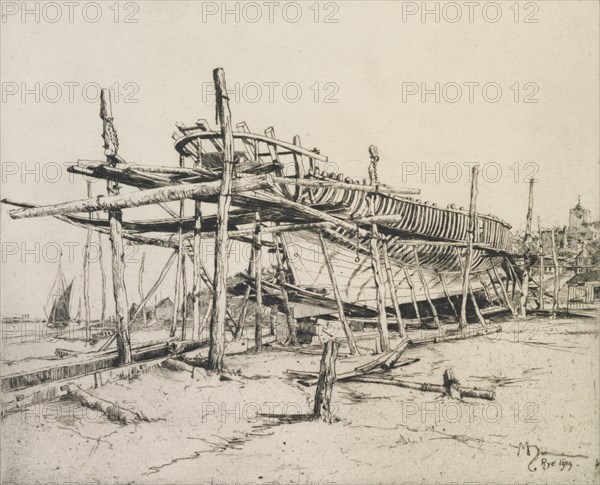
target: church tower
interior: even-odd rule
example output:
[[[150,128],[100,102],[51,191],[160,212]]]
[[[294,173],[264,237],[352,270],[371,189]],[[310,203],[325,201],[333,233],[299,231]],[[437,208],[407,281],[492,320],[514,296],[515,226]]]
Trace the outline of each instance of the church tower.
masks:
[[[570,209],[569,218],[569,229],[571,230],[575,229],[576,230],[583,229],[590,221],[590,211],[584,208],[581,204],[581,196],[579,196],[577,205],[574,208]]]

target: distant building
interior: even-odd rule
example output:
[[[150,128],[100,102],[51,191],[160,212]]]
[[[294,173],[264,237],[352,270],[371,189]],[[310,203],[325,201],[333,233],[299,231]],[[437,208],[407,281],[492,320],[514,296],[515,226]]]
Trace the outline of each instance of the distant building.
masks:
[[[569,302],[578,303],[592,303],[600,301],[600,269],[595,269],[590,271],[579,273],[573,276],[567,283],[569,292]]]
[[[569,225],[566,234],[569,247],[576,248],[579,244],[593,241],[600,240],[600,221],[591,221],[591,215],[590,211],[581,205],[581,200],[580,198],[574,208],[570,209],[569,216]]]

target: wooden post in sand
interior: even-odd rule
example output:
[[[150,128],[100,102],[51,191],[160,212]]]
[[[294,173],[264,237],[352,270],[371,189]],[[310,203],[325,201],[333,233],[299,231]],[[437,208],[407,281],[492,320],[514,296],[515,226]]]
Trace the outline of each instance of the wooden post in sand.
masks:
[[[388,244],[387,240],[382,240],[382,252],[384,264],[387,276],[388,289],[394,306],[398,328],[399,336],[403,338],[406,336],[406,330],[400,310],[392,269],[388,251]]]
[[[231,192],[233,176],[234,143],[230,112],[224,72],[222,68],[218,68],[213,71],[216,101],[216,109],[220,124],[223,141],[223,165],[217,217],[217,227],[215,241],[215,266],[213,308],[210,329],[210,336],[208,366],[208,371],[221,373],[223,369],[223,359],[225,347],[225,320],[227,316],[227,291],[226,284],[228,269],[228,230],[229,212],[231,201]]]
[[[418,324],[422,326],[422,321],[419,310],[416,296],[416,292],[410,276],[409,269],[408,271],[407,265],[403,267],[406,280],[410,290],[412,302],[416,317]]]
[[[122,212],[119,208],[108,212],[112,260],[113,290],[115,300],[116,318],[116,333],[117,349],[120,365],[131,363],[132,359],[129,326],[129,309],[127,298],[124,275],[125,266],[122,221]],[[101,89],[101,101],[100,116],[103,121],[103,130],[104,150],[108,164],[114,168],[117,164],[118,140],[113,123],[110,89]],[[107,191],[109,195],[119,195],[119,183],[108,180],[107,185]]]
[[[545,267],[544,256],[543,239],[541,227],[541,219],[538,215],[538,230],[540,241],[539,266],[539,285],[538,289],[539,293],[538,303],[539,309],[544,310],[544,295],[545,291],[544,286],[544,277]]]
[[[283,260],[280,249],[282,238],[280,234],[274,233],[272,238],[275,245],[275,252],[277,264],[278,279],[280,284],[280,290],[284,305],[288,330],[288,334],[287,343],[293,346],[299,345],[297,333],[297,323],[293,313],[293,309],[289,301],[288,291],[285,286],[286,280],[286,273],[283,264]]]
[[[337,282],[333,265],[332,264],[326,244],[321,231],[319,231],[319,239],[325,262],[329,275],[338,310],[338,316],[343,327],[350,351],[351,355],[360,355],[360,352],[357,346],[351,329],[347,321],[344,311],[343,304]]]
[[[262,352],[262,318],[263,314],[262,295],[262,262],[261,260],[262,252],[261,229],[260,216],[259,212],[255,212],[255,221],[253,247],[253,252],[255,279],[256,296],[255,319],[255,352]]]
[[[517,313],[511,301],[510,300],[505,287],[502,283],[502,281],[496,267],[494,260],[492,258],[492,269],[494,276],[498,281],[501,291],[504,300],[512,315],[516,316]]]
[[[84,310],[85,314],[84,318],[85,324],[85,338],[89,341],[91,337],[91,328],[90,330],[91,321],[89,291],[90,263],[90,249],[92,234],[92,230],[88,228],[87,232],[86,243],[84,251],[83,282],[83,288]],[[88,199],[92,197],[91,181],[87,180],[87,193]],[[93,214],[89,212],[89,219],[92,219]]]
[[[460,320],[459,319],[458,313],[449,293],[446,282],[444,276],[443,272],[439,272],[439,276],[447,301],[453,312],[456,321]]]
[[[193,248],[193,256],[192,295],[193,301],[191,339],[193,340],[200,339],[199,332],[204,323],[201,315],[200,298],[202,286],[202,275],[201,260],[202,256],[201,247],[202,211],[201,201],[197,200],[194,203],[194,225]],[[202,150],[201,141],[197,139],[197,157],[194,162],[194,169],[199,170],[202,168]]]
[[[473,245],[476,229],[476,205],[478,174],[479,166],[473,166],[471,173],[471,187],[469,213],[469,227],[467,235],[466,261],[463,267],[463,285],[462,292],[461,309],[458,328],[462,331],[467,323],[466,313],[467,301],[469,289],[471,267],[472,261]]]
[[[174,295],[173,308],[173,318],[170,333],[170,337],[174,337],[175,335],[178,317],[182,299],[181,294],[182,280],[183,266],[185,263],[185,252],[183,246],[183,234],[181,224],[180,225],[178,233],[178,258],[176,271]],[[180,200],[179,217],[180,221],[184,218],[184,200]],[[184,155],[181,153],[179,157],[179,166],[184,168]],[[187,295],[183,295],[184,300]],[[185,316],[182,317],[185,321]]]
[[[141,259],[138,278],[138,291],[140,298],[140,303],[144,300],[143,277],[145,265],[145,259],[146,253],[144,252]],[[145,309],[142,306],[141,311],[143,316],[143,320],[144,328],[146,328],[148,324],[147,322],[147,318]]]
[[[316,390],[313,415],[315,420],[319,420],[331,423],[333,417],[331,411],[331,401],[333,386],[336,380],[336,361],[339,347],[339,343],[330,339],[324,346],[320,367],[319,377]]]
[[[433,302],[431,298],[428,286],[421,268],[416,245],[412,246],[414,260],[417,271],[419,277],[427,300],[430,307],[436,328],[443,332],[444,330],[440,323],[437,311]]]
[[[526,224],[526,229],[524,239],[523,274],[521,285],[521,294],[519,310],[520,316],[525,317],[527,314],[527,308],[526,310],[528,299],[529,281],[531,265],[531,258],[529,246],[530,244],[532,219],[533,207],[533,193],[534,179],[532,178],[529,183],[529,196],[527,217]]]
[[[555,240],[555,231],[552,227],[551,234],[551,246],[552,254],[554,269],[554,283],[553,294],[552,315],[555,316],[559,305],[558,299],[559,301],[560,277],[559,266],[556,247]]]
[[[379,234],[377,224],[373,223],[371,226],[371,232],[369,242],[371,257],[371,263],[376,290],[377,310],[378,327],[381,350],[383,352],[389,352],[390,348],[387,318],[387,311],[385,305],[385,284],[383,279],[381,266],[380,262],[381,258],[379,248]],[[371,162],[369,169],[369,175],[371,180],[371,184],[378,184],[376,166],[379,160],[377,148],[371,144],[369,151]],[[374,199],[375,195],[371,193],[367,198],[371,217],[375,215]]]
[[[105,321],[106,317],[106,273],[104,265],[103,253],[102,248],[102,233],[98,232],[98,259],[100,268],[101,276],[101,311],[100,324],[103,325]]]

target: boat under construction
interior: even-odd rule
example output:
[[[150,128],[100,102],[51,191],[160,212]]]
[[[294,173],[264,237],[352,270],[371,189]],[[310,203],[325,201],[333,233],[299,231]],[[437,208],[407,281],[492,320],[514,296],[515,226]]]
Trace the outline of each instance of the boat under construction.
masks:
[[[303,147],[298,136],[289,142],[278,139],[273,128],[254,134],[244,121],[233,127],[222,70],[215,70],[216,101],[219,129],[212,129],[205,119],[190,125],[177,124],[173,137],[179,163],[175,167],[128,163],[120,153],[108,89],[102,91],[101,104],[105,160],[81,160],[67,168],[71,173],[107,181],[107,195],[92,197],[88,181],[88,198],[43,206],[3,198],[3,202],[17,207],[9,211],[12,218],[52,217],[87,230],[110,235],[116,318],[112,334],[89,353],[57,349],[57,356],[69,358],[57,367],[5,376],[1,385],[18,407],[32,401],[33,391],[24,401],[22,389],[53,384],[42,393],[42,399],[66,392],[65,380],[93,375],[100,371],[160,358],[209,346],[207,370],[221,373],[225,342],[251,339],[259,351],[267,334],[267,342],[278,341],[293,351],[301,343],[323,335],[320,328],[338,321],[343,329],[334,338],[349,346],[350,354],[360,354],[354,335],[369,325],[379,330],[376,349],[394,361],[403,349],[390,357],[390,331],[406,345],[458,339],[477,332],[481,335],[499,330],[487,318],[501,312],[516,314],[516,290],[522,300],[529,266],[516,267],[509,239],[510,225],[494,216],[476,213],[477,167],[472,170],[469,209],[418,200],[418,189],[392,187],[378,181],[379,154],[376,145],[365,150],[365,178],[360,181],[330,170],[335,164],[317,149]],[[128,307],[124,276],[123,242],[169,248],[173,251],[158,280],[133,308]],[[169,339],[132,348],[130,332],[155,295],[173,262],[178,261]],[[247,271],[240,273],[235,284],[228,284],[229,267],[227,249],[230,238],[251,246],[252,252]],[[128,221],[123,209],[152,205],[167,213],[168,217]],[[214,275],[202,263],[202,244],[208,240],[215,242]],[[187,293],[183,267],[188,258],[192,264],[192,289]],[[264,249],[274,257],[274,268],[263,268]],[[284,336],[274,330],[278,314],[284,316]],[[185,215],[184,200],[194,200],[194,215]],[[209,294],[207,308],[201,309],[201,294]],[[180,201],[179,212],[165,204]],[[417,336],[414,329],[434,331]],[[242,302],[234,312],[231,300]],[[123,185],[137,189],[121,193]],[[87,309],[86,328],[92,328]],[[271,313],[270,321],[262,316],[265,310]],[[175,331],[181,325],[179,343]],[[445,332],[458,322],[458,329]],[[209,205],[217,210],[202,210]]]

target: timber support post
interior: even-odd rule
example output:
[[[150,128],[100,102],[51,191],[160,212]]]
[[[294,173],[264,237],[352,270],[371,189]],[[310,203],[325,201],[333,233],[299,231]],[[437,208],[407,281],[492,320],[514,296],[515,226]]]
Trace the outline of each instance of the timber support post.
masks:
[[[388,289],[393,303],[398,327],[399,336],[403,338],[406,337],[406,330],[400,310],[399,301],[397,296],[395,282],[394,283],[393,273],[389,257],[388,244],[387,240],[382,240],[382,253],[387,276]]]
[[[529,286],[529,281],[531,265],[531,257],[529,245],[530,245],[533,208],[533,193],[534,179],[532,178],[529,183],[529,193],[527,217],[525,234],[523,244],[524,242],[523,269],[523,276],[521,284],[521,293],[519,309],[520,316],[525,317],[527,314],[527,309]]]
[[[130,364],[132,360],[131,346],[129,328],[129,310],[126,291],[124,273],[125,268],[122,220],[122,212],[119,208],[108,212],[112,260],[113,290],[115,300],[116,320],[116,339],[120,365]],[[100,116],[103,121],[103,129],[104,151],[108,165],[115,167],[117,163],[118,140],[113,123],[112,107],[110,90],[105,88],[101,90],[101,101]],[[109,195],[119,195],[119,189],[118,182],[107,181],[107,191]]]
[[[378,326],[381,348],[382,353],[390,351],[387,317],[387,312],[385,304],[385,285],[382,274],[382,270],[380,262],[381,258],[379,248],[379,235],[377,223],[372,223],[369,242],[371,258],[371,263],[376,289],[376,293],[378,322]],[[376,166],[379,160],[377,148],[371,144],[369,151],[371,162],[369,169],[369,174],[372,184],[378,185]],[[371,217],[375,215],[375,194],[369,194],[367,198]]]
[[[234,336],[234,340],[240,340],[242,336],[245,325],[246,318],[249,301],[252,289],[251,285],[247,282],[244,294],[242,306],[239,317],[238,322],[235,329]],[[252,249],[250,259],[248,267],[248,274],[251,278],[254,275],[253,248]]]
[[[555,231],[552,227],[551,234],[551,246],[552,254],[554,269],[554,283],[553,294],[552,315],[556,317],[556,312],[559,306],[559,300],[560,278],[560,271],[555,241]]]
[[[145,329],[148,325],[146,312],[142,304],[144,298],[143,279],[145,264],[145,259],[146,253],[144,252],[141,259],[138,278],[138,291],[140,299],[140,311],[142,312],[143,320],[143,325]]]
[[[356,344],[354,336],[346,318],[340,293],[333,265],[321,231],[319,231],[319,239],[325,262],[329,275],[338,310],[338,315],[344,331],[348,344],[351,355],[360,355],[360,352]]]
[[[459,323],[459,330],[463,330],[467,323],[466,312],[469,288],[471,267],[472,261],[473,245],[476,229],[476,199],[478,191],[477,185],[479,166],[473,166],[471,172],[471,186],[469,212],[469,227],[467,235],[466,261],[463,266],[463,280],[461,308]]]
[[[86,243],[84,251],[83,283],[83,292],[85,319],[85,337],[88,342],[91,338],[91,321],[89,293],[90,265],[90,249],[92,234],[92,230],[88,228],[87,232]],[[87,180],[87,194],[88,198],[92,198],[92,192],[91,181]],[[88,219],[92,219],[93,215],[91,212]]]
[[[434,322],[436,327],[443,334],[444,330],[440,323],[438,314],[434,304],[433,303],[426,280],[421,268],[416,245],[412,246],[414,260],[418,275],[424,291],[427,300],[430,307]]]
[[[192,296],[193,300],[191,340],[200,339],[199,332],[204,323],[201,313],[200,298],[202,286],[201,263],[202,254],[201,249],[202,209],[201,201],[196,200],[194,204],[193,262],[192,291]],[[202,150],[201,141],[197,139],[197,157],[194,162],[194,169],[200,171],[202,167]]]
[[[516,316],[517,313],[508,295],[505,287],[502,283],[502,281],[498,272],[495,264],[492,259],[492,269],[494,276],[498,281],[504,301],[511,312],[512,316]],[[507,280],[507,287],[508,285],[508,278]]]
[[[218,68],[213,71],[216,101],[216,110],[220,125],[223,142],[223,165],[217,216],[217,226],[215,242],[215,268],[213,306],[210,330],[210,336],[208,366],[208,372],[222,373],[223,368],[223,359],[225,347],[225,321],[227,317],[227,291],[226,287],[228,268],[228,226],[233,174],[234,150],[234,143],[228,95],[226,87],[224,72],[222,68]]]
[[[283,251],[283,246],[280,252],[280,246],[282,246],[282,236],[275,232],[273,236],[273,241],[275,244],[275,251],[277,266],[278,278],[286,315],[286,318],[288,330],[288,334],[287,343],[293,346],[297,346],[300,343],[298,342],[297,329],[298,325],[293,313],[293,307],[290,305],[288,292],[285,286],[287,279],[285,270],[283,265],[283,261],[281,251]]]
[[[539,247],[540,245],[539,262],[539,285],[538,289],[539,293],[538,304],[539,309],[544,310],[544,293],[545,295],[544,286],[544,279],[545,265],[544,256],[543,239],[541,227],[541,219],[538,215],[538,231],[540,240]]]
[[[410,290],[412,302],[416,317],[418,324],[422,326],[422,321],[421,317],[416,296],[416,292],[407,266],[403,266],[405,277]]]
[[[331,340],[324,345],[320,366],[319,377],[316,390],[313,414],[314,419],[331,423],[333,417],[331,410],[331,401],[333,386],[336,380],[336,361],[339,347],[339,343]]]
[[[255,311],[255,352],[262,352],[262,319],[263,315],[262,294],[262,252],[261,229],[260,215],[257,211],[255,214],[255,221],[253,247],[253,252],[255,279],[256,302]]]
[[[442,272],[439,272],[439,276],[443,289],[445,295],[449,305],[451,308],[456,322],[460,321],[459,320],[459,316],[453,301],[452,300],[450,295],[448,289],[444,276]]]

